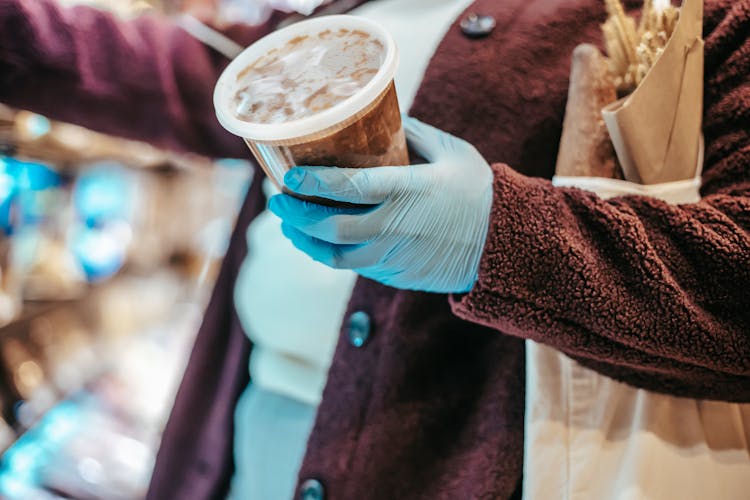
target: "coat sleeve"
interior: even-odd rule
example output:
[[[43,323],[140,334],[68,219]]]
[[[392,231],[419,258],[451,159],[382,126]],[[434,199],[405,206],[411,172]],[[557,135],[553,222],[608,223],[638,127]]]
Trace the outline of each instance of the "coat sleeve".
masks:
[[[455,313],[466,319],[491,326],[505,333],[546,344],[611,377],[649,389],[698,398],[750,401],[750,37],[750,0],[709,2],[706,14],[706,52],[704,130],[707,146],[701,202],[676,207],[647,197],[622,197],[606,201],[580,190],[554,188],[548,181],[524,177],[502,164],[494,165],[495,189],[489,233],[480,267],[478,282],[469,294],[451,299]]]
[[[161,147],[213,156],[248,156],[241,140],[224,131],[215,118],[212,101],[213,86],[228,60],[163,17],[146,15],[125,22],[108,13],[88,7],[62,8],[51,0],[0,0],[0,102],[16,107],[41,113],[51,118],[85,126],[97,131],[148,142]],[[271,27],[264,25],[242,29],[242,41],[247,43],[267,33]]]

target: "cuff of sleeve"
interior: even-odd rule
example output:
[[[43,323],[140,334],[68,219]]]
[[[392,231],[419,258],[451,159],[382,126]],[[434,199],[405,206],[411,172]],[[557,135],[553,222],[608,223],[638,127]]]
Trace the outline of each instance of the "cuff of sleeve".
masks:
[[[564,199],[548,180],[527,177],[514,171],[505,164],[492,165],[494,175],[494,189],[488,234],[480,263],[477,282],[469,293],[451,297],[451,305],[455,314],[464,319],[500,330],[505,333],[526,338],[533,338],[541,325],[551,323],[548,311],[554,307],[552,294],[546,292],[549,281],[553,278],[564,258],[565,242],[559,228],[567,210]]]

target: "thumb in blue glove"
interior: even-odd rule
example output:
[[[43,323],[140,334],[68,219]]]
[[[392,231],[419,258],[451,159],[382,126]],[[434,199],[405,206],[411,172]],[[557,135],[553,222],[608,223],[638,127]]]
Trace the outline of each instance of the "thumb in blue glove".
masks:
[[[363,276],[397,288],[445,293],[469,291],[475,282],[488,228],[492,196],[492,173],[488,164],[471,144],[412,118],[405,118],[404,124],[407,140],[413,150],[430,163],[417,165],[355,169],[328,167],[296,167],[287,172],[284,181],[287,188],[295,193],[366,206],[362,207],[330,207],[302,200],[283,194],[272,197],[268,208],[283,220],[282,230],[295,246],[316,260],[332,267],[352,269]]]

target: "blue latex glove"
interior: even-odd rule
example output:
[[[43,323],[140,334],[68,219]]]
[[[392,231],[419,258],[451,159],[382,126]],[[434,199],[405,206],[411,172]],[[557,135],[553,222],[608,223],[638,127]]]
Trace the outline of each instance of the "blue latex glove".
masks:
[[[411,118],[404,118],[404,124],[407,140],[413,150],[431,163],[408,166],[392,166],[358,169],[327,167],[296,167],[287,172],[284,181],[287,188],[295,193],[368,206],[361,208],[336,208],[305,201],[283,194],[270,198],[269,209],[283,220],[282,230],[295,246],[316,260],[332,267],[352,269],[363,276],[397,288],[446,293],[469,291],[476,281],[479,263],[487,234],[492,196],[492,171],[475,147],[465,141]]]

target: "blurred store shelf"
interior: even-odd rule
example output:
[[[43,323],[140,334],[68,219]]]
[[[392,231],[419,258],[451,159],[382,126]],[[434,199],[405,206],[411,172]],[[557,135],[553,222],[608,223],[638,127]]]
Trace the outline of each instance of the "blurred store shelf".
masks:
[[[248,162],[230,160],[220,161],[162,151],[147,144],[111,137],[0,104],[0,500],[78,499],[83,500],[139,500],[145,495],[160,437],[241,202],[252,176]],[[56,0],[64,5],[85,4],[108,10],[126,19],[154,10],[169,13],[212,5],[212,0]]]
[[[29,113],[0,107],[0,453],[0,499],[17,500],[68,498],[76,499],[137,500],[145,493],[162,430],[230,234],[239,205],[251,180],[250,163],[233,160],[217,161],[168,153],[139,143],[108,137]]]
[[[0,103],[0,151],[4,149],[13,151],[14,156],[23,159],[31,159],[44,162],[53,162],[62,169],[69,169],[99,161],[113,161],[134,168],[161,168],[165,165],[185,169],[203,168],[211,164],[207,159],[193,155],[182,155],[158,149],[145,143],[105,135],[74,125],[52,121],[40,115],[26,111],[14,110]]]

